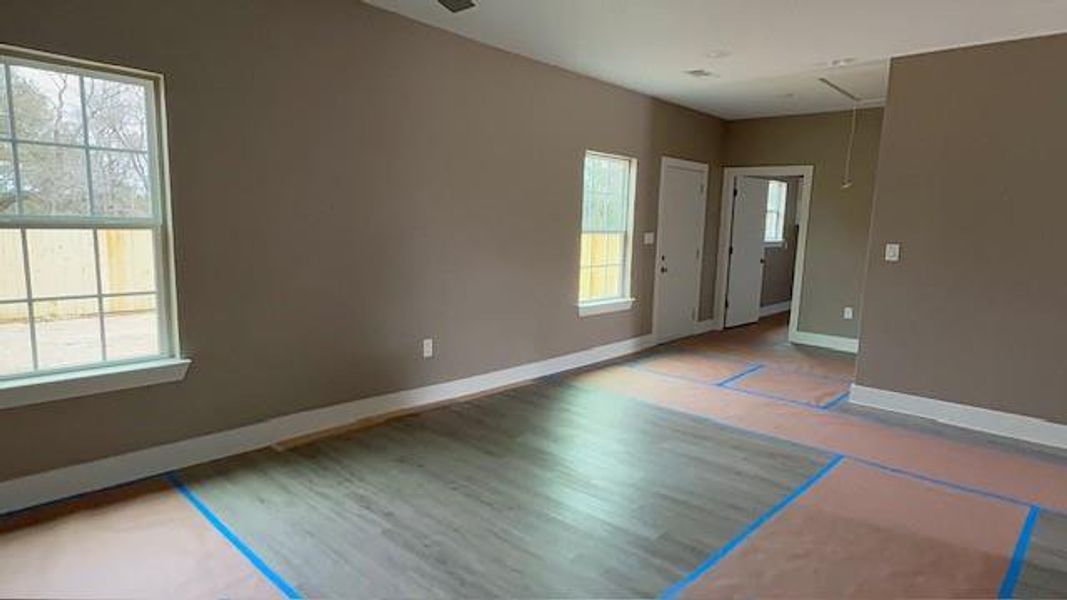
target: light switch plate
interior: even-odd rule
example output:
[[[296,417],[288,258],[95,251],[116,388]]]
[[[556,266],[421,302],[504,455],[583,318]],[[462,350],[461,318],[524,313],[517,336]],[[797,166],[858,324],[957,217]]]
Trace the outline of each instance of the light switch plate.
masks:
[[[885,262],[899,262],[900,258],[900,243],[887,243],[885,247]]]
[[[653,245],[655,242],[655,232],[645,232],[643,237],[643,241],[644,245]]]
[[[422,352],[423,358],[429,358],[433,357],[434,351],[434,340],[431,338],[427,338],[422,341]]]

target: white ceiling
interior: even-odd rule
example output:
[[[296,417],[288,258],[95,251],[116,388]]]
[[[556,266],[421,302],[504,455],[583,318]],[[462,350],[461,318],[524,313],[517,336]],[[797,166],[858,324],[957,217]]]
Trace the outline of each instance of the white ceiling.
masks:
[[[825,76],[871,104],[882,104],[886,91],[889,57],[1067,31],[1067,0],[475,0],[477,8],[453,15],[433,0],[364,0],[368,3],[509,51],[729,119],[818,112],[850,108],[852,102],[817,81]],[[696,79],[684,71],[704,68],[715,75]],[[829,62],[839,59],[851,59],[849,66],[830,68]]]

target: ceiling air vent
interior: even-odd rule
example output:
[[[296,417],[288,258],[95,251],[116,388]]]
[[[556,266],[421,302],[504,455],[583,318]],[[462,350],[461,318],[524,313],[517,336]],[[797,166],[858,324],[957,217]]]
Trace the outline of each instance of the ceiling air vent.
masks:
[[[475,7],[473,0],[438,0],[439,3],[453,13],[458,13]]]

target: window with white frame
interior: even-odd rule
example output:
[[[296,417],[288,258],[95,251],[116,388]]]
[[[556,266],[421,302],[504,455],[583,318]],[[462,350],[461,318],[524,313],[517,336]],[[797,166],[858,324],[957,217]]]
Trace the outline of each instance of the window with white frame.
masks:
[[[585,155],[579,275],[579,306],[612,305],[619,309],[629,308],[630,297],[630,266],[637,159],[589,151]]]
[[[764,242],[768,244],[775,245],[784,243],[784,234],[788,189],[788,184],[782,181],[770,180],[768,189]]]
[[[161,173],[158,79],[101,67],[87,67],[71,62],[8,54],[0,47],[0,380],[171,357],[177,354],[169,307],[169,243]]]

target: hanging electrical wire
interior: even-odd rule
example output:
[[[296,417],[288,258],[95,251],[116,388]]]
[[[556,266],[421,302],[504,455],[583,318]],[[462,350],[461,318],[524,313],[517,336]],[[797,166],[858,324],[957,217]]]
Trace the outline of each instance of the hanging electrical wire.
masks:
[[[846,151],[843,180],[841,186],[842,190],[852,187],[853,183],[851,169],[857,124],[858,112],[861,99],[853,94],[825,78],[821,78],[818,80],[842,95],[850,99],[853,104],[851,115],[850,131]]]

